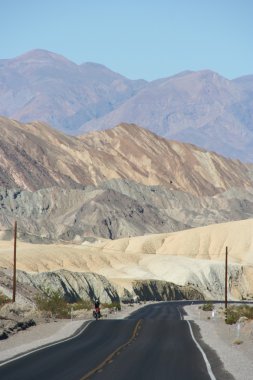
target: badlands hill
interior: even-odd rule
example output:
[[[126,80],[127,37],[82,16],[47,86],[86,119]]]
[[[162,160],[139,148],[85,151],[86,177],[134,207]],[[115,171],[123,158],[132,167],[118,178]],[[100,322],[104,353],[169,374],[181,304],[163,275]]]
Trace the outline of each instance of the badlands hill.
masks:
[[[199,297],[196,292],[207,298],[224,299],[224,269],[225,247],[228,246],[229,260],[229,298],[236,299],[253,297],[253,219],[242,221],[219,224],[172,233],[152,235],[110,241],[101,239],[92,243],[86,242],[81,245],[36,245],[18,242],[17,269],[31,274],[19,274],[19,282],[32,286],[43,287],[43,280],[49,282],[50,278],[44,276],[38,277],[36,273],[48,272],[54,286],[62,291],[66,283],[65,289],[81,286],[82,277],[81,273],[91,272],[105,277],[122,298],[127,295],[132,297],[142,290],[144,299],[146,293],[155,295],[155,289],[162,298],[162,292],[173,284],[178,287],[188,287],[188,291],[195,289],[194,297]],[[12,267],[12,243],[1,241],[0,246],[1,250],[0,267],[8,269]],[[62,271],[80,272],[79,281],[77,274],[71,274]]]
[[[211,152],[205,151],[194,146],[163,139],[146,130],[133,125],[122,124],[111,130],[91,133],[81,138],[67,136],[41,123],[24,124],[1,117],[0,122],[0,233],[2,238],[10,238],[12,234],[13,221],[18,220],[18,233],[20,238],[34,242],[51,241],[81,241],[98,237],[114,239],[124,237],[163,232],[176,231],[220,222],[250,218],[253,217],[252,167],[237,161],[230,160]]]
[[[235,186],[245,190],[253,185],[252,166],[244,164],[237,160],[227,159],[213,152],[209,152],[192,145],[167,140],[133,124],[122,124],[110,130],[91,133],[80,138],[71,137],[58,132],[42,123],[21,124],[16,121],[0,117],[0,186],[8,188],[16,187],[32,191],[47,187],[58,186],[65,188],[82,188],[86,185],[96,185],[106,180],[119,178],[126,179],[147,185],[159,185],[201,196],[218,194]]]

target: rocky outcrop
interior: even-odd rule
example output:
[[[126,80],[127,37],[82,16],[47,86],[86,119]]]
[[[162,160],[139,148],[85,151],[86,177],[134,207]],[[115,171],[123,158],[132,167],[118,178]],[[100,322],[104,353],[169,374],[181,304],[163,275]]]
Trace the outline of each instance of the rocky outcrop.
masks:
[[[69,302],[74,302],[80,299],[89,300],[93,300],[98,297],[102,303],[119,302],[119,297],[116,290],[112,284],[103,276],[93,273],[72,272],[65,270],[61,270],[53,272],[46,272],[35,274],[30,274],[20,271],[17,278],[20,283],[34,287],[38,291],[46,293],[48,289],[52,291],[57,291]]]
[[[158,301],[177,300],[181,300],[185,299],[190,300],[201,300],[205,299],[204,295],[193,287],[191,286],[178,286],[174,284],[165,281],[153,280],[144,280],[140,281],[134,281],[132,287],[133,285],[133,291],[140,301]]]
[[[7,319],[3,321],[0,315],[0,340],[3,340],[8,338],[9,336],[14,334],[20,331],[25,330],[30,327],[36,325],[35,321],[32,319],[25,320],[21,320],[17,318],[19,320],[11,320]]]
[[[18,293],[22,295],[26,300],[26,302],[31,303],[34,299],[36,295],[41,293],[48,294],[48,291],[58,292],[69,302],[74,302],[80,299],[87,300],[93,300],[98,297],[104,303],[119,302],[119,297],[115,288],[104,276],[93,273],[72,272],[65,270],[60,270],[51,272],[33,273],[29,273],[18,270],[17,273],[17,286]],[[8,291],[12,286],[11,277],[12,279],[12,273],[8,270],[0,270],[1,286],[0,288],[6,295],[10,295]],[[20,298],[19,302],[24,303]]]
[[[150,261],[146,268],[140,266],[138,271],[142,272],[143,277],[147,277],[148,274],[155,277],[155,273],[158,274],[159,267],[160,277],[164,280],[154,279],[146,280],[148,279],[129,280],[126,278],[112,280],[117,289],[122,299],[126,300],[137,297],[141,300],[159,300],[157,301],[168,300],[182,299],[191,300],[223,300],[225,293],[224,264],[202,260],[200,264],[196,259],[195,263],[185,259],[179,261],[177,265],[171,260],[164,260],[159,265],[159,259]],[[228,265],[228,300],[253,300],[253,271],[252,267],[235,264]],[[150,270],[151,265],[156,268],[151,275]],[[122,273],[124,273],[125,268],[122,268]],[[166,272],[166,266],[168,266],[168,270]]]
[[[0,308],[0,340],[7,339],[11,335],[35,325],[36,323],[33,318],[30,317],[32,312],[31,307],[18,305],[17,303],[8,303]]]
[[[23,305],[22,307],[17,305],[11,306],[11,304],[5,305],[1,310],[2,317],[8,314],[27,316],[33,307],[31,301],[35,299],[36,294],[48,294],[49,291],[58,292],[69,302],[75,302],[81,299],[86,300],[93,300],[98,297],[102,303],[120,302],[120,300],[129,301],[137,298],[141,300],[156,300],[195,299],[204,299],[203,294],[193,286],[179,286],[175,284],[164,281],[154,280],[133,280],[129,281],[130,287],[120,289],[114,282],[109,280],[103,276],[93,273],[72,272],[65,270],[58,270],[60,271],[46,272],[33,274],[22,271],[17,272],[18,293],[19,305]],[[0,273],[0,279],[12,276],[8,270],[2,270]],[[5,284],[0,287],[4,293],[8,294],[8,288]],[[28,297],[27,290],[32,291],[33,297]],[[23,303],[20,297],[20,295],[23,299]]]

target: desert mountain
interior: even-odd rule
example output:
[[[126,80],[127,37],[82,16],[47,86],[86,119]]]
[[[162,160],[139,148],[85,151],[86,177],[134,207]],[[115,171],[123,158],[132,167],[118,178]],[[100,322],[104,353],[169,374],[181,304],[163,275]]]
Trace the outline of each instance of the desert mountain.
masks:
[[[142,80],[132,81],[108,69],[104,66],[93,63],[86,63],[78,65],[57,54],[42,50],[34,50],[13,59],[0,60],[0,115],[11,117],[24,122],[38,120],[46,122],[61,130],[72,133],[85,122],[91,119],[99,117],[111,111],[142,88],[146,82]]]
[[[19,238],[33,242],[72,241],[79,242],[100,237],[113,239],[146,234],[174,231],[228,221],[253,218],[253,190],[251,165],[246,165],[200,149],[195,146],[167,140],[134,125],[123,124],[111,130],[94,132],[80,138],[67,136],[41,123],[24,124],[4,118],[0,118],[0,132],[2,137],[0,143],[0,229],[2,238],[9,239],[12,235],[13,220],[18,220]]]
[[[229,80],[210,70],[205,70],[196,72],[188,71],[166,78],[158,79],[149,83],[143,80],[133,81],[113,72],[104,66],[94,63],[86,63],[78,65],[57,54],[42,50],[34,50],[15,58],[0,60],[0,114],[24,122],[38,120],[46,122],[58,129],[74,135],[98,129],[112,128],[123,122],[137,124],[161,136],[198,145],[205,149],[214,151],[224,155],[252,162],[253,131],[252,127],[253,117],[253,76],[249,75],[235,80]]]
[[[73,135],[80,134],[92,130],[112,128],[121,122],[134,123],[148,129],[161,136],[195,144],[224,155],[252,162],[253,126],[253,76],[247,76],[233,80],[229,80],[209,70],[195,72],[187,71],[171,77],[158,79],[149,83],[142,80],[133,81],[113,72],[104,66],[93,63],[76,64],[57,54],[42,50],[34,50],[13,59],[0,60],[0,114],[24,122],[38,120],[46,122],[58,129]]]
[[[50,276],[60,283],[61,279],[67,284],[66,289],[70,288],[73,283],[77,285],[76,280],[78,276],[74,273],[67,275],[67,281],[59,271],[66,270],[73,272],[87,273],[93,272],[106,277],[109,281],[115,285],[121,295],[125,294],[127,289],[132,294],[137,280],[141,283],[153,281],[153,289],[159,290],[156,282],[174,283],[178,286],[192,286],[207,298],[220,299],[224,297],[224,267],[225,247],[228,246],[229,258],[229,297],[233,299],[253,297],[252,265],[253,261],[252,251],[253,243],[252,237],[253,219],[242,221],[219,224],[172,233],[142,236],[111,241],[103,240],[91,243],[87,242],[81,245],[37,245],[19,242],[17,266],[19,270],[32,273],[49,272]],[[0,267],[11,268],[12,264],[12,248],[10,242],[1,241],[0,246],[1,250]],[[24,283],[32,284],[33,279],[27,275],[22,275]],[[44,281],[47,277],[43,275]]]
[[[42,123],[37,122],[28,124],[23,124],[1,117],[0,122],[0,132],[1,136],[0,147],[0,186],[11,188],[16,187],[32,191],[47,187],[58,186],[65,188],[81,188],[86,185],[96,185],[106,180],[119,178],[126,179],[147,185],[161,185],[174,190],[182,191],[201,196],[217,194],[235,187],[246,190],[253,186],[252,166],[244,164],[237,160],[231,160],[191,145],[167,140],[135,125],[122,124],[110,130],[91,133],[81,138],[70,137],[54,130]]]
[[[229,80],[209,70],[195,72],[187,72],[171,77],[157,80],[150,83],[144,88],[113,111],[100,118],[92,120],[84,124],[82,130],[109,128],[123,121],[129,123],[133,122],[150,130],[161,136],[195,144],[207,149],[215,151],[227,156],[240,158],[244,160],[253,161],[252,147],[253,139],[253,113],[252,109],[253,97],[252,77],[250,76],[236,80]]]

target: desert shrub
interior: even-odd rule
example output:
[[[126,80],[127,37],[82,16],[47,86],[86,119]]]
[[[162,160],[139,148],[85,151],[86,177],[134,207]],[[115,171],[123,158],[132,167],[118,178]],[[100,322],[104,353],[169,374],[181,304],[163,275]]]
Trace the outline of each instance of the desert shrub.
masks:
[[[39,310],[49,312],[55,317],[58,318],[70,318],[70,307],[66,300],[64,298],[60,293],[59,291],[54,291],[46,290],[44,294],[40,294],[36,295],[35,300],[36,305]]]
[[[207,304],[202,304],[204,305],[200,308],[204,311],[212,311],[214,309],[214,305],[211,303],[205,303]]]
[[[242,340],[238,339],[237,339],[233,341],[233,344],[238,345],[242,344],[244,342]]]
[[[12,301],[1,292],[0,293],[0,307],[7,303],[11,302]]]
[[[248,305],[242,305],[238,306],[238,308],[240,316],[240,317],[243,316],[248,318],[249,319],[253,319],[253,307]]]
[[[114,308],[119,311],[121,310],[121,306],[120,302],[113,302],[111,303],[105,303],[101,305],[103,308],[107,308],[112,309]]]
[[[248,305],[240,305],[238,306],[231,306],[227,308],[227,314],[226,323],[229,324],[234,324],[238,321],[240,317],[245,317],[249,319],[253,319],[253,307],[252,307]]]
[[[91,310],[93,308],[93,304],[91,300],[83,300],[81,299],[77,302],[72,304],[71,307],[72,307],[74,311],[79,310],[85,309],[87,310]]]
[[[235,314],[233,311],[228,311],[227,313],[227,317],[225,319],[226,324],[227,324],[231,325],[236,323],[237,322],[239,318],[236,312]]]

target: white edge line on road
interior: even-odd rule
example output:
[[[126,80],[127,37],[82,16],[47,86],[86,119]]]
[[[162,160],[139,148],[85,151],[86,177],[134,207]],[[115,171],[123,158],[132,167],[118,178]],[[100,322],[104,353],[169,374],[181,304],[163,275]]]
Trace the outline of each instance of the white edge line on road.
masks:
[[[180,307],[177,307],[178,313],[179,311],[180,320],[183,320],[182,314],[179,308]]]
[[[50,344],[44,345],[36,349],[34,349],[25,353],[14,357],[15,358],[9,359],[8,359],[2,363],[0,363],[0,367],[1,367],[7,364],[20,359],[29,355],[35,352],[37,352],[50,347],[66,342],[76,338],[77,337],[84,332],[87,328],[92,322],[93,321],[89,321],[84,327],[83,329],[79,331],[79,333],[68,338],[60,340],[56,342]]]
[[[190,322],[187,320],[185,321],[188,323],[190,331],[192,338],[195,343],[197,347],[201,353],[204,359],[207,369],[209,375],[211,380],[216,380],[216,377],[215,377],[211,368],[211,366],[208,360],[204,351],[200,345],[197,341],[194,336]]]

